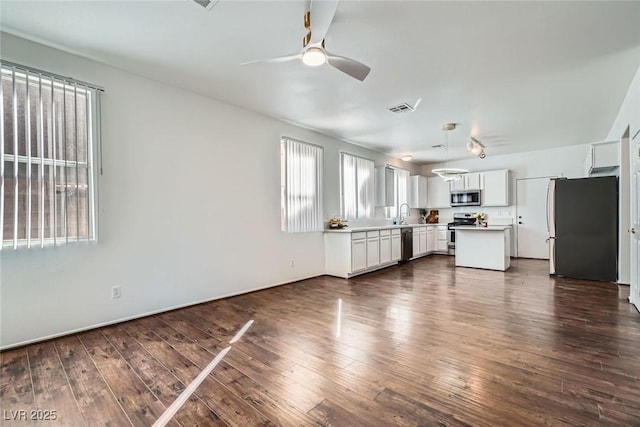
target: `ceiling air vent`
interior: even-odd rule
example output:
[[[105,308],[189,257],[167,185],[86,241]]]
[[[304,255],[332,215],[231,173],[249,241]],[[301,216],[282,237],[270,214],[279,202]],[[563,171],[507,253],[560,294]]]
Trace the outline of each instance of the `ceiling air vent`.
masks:
[[[406,103],[399,104],[388,108],[388,110],[394,113],[400,113],[411,112],[415,111],[415,108],[405,102]]]
[[[196,4],[208,10],[211,10],[219,0],[192,0],[194,4]]]
[[[432,148],[442,148],[446,146],[443,144],[436,144],[438,145],[433,145]]]

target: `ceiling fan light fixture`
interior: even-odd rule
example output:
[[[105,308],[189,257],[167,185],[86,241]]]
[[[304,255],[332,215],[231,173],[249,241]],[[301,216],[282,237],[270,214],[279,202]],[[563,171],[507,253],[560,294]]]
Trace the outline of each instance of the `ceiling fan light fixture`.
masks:
[[[407,162],[412,160],[413,158],[413,156],[409,154],[410,155],[406,155],[402,157],[401,156],[401,160]]]
[[[327,57],[323,49],[316,47],[311,47],[306,49],[302,55],[302,60],[305,65],[313,67],[319,66],[325,63],[327,59]]]

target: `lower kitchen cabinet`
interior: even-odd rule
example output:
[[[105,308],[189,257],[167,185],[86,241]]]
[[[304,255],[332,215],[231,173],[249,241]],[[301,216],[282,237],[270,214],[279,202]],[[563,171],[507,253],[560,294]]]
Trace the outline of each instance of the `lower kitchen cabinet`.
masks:
[[[367,262],[366,264],[367,268],[377,267],[380,263],[380,240],[379,231],[372,231],[367,233]]]
[[[390,263],[392,259],[392,239],[391,235],[390,230],[380,230],[379,253],[379,264],[385,264]]]
[[[448,244],[447,235],[448,231],[447,229],[447,225],[436,225],[435,246],[434,251],[442,253],[448,253]]]
[[[361,231],[350,230],[332,231],[324,232],[325,248],[325,274],[333,276],[347,278],[396,264],[402,258],[401,227],[376,229],[374,230],[368,229]],[[430,247],[434,233],[434,226],[421,225],[413,227],[414,251],[414,256],[424,256],[430,252]],[[446,235],[445,237],[445,252],[446,250]]]
[[[412,257],[414,258],[420,255],[419,233],[418,227],[413,227],[412,236],[412,244],[413,250]]]
[[[351,271],[356,272],[367,268],[367,244],[366,233],[353,233],[351,241]]]
[[[435,234],[436,236],[435,227],[433,226],[427,226],[426,229],[427,229],[426,234],[426,241],[427,253],[432,253],[435,249]]]
[[[401,258],[401,234],[400,229],[391,229],[391,262],[399,261]]]

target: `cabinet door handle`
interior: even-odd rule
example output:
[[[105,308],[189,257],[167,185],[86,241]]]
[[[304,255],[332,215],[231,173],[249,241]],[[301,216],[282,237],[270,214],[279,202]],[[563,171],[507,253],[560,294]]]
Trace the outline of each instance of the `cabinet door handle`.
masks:
[[[635,228],[632,228],[629,230],[631,234],[635,234],[636,232]]]

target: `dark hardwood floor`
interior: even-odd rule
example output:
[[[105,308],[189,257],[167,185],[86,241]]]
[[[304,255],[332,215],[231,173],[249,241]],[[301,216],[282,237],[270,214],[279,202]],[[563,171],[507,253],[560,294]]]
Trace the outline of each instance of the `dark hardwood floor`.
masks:
[[[321,277],[179,310],[6,351],[1,353],[2,374],[1,381],[2,425],[151,426],[250,318],[255,322],[171,420],[170,426],[312,426],[427,426],[440,425],[463,426],[640,426],[640,313],[627,303],[628,286],[548,277],[546,261],[516,259],[507,273],[453,267],[453,257],[432,256],[348,280]],[[21,410],[41,418],[53,410],[57,420],[37,422],[14,420]]]

